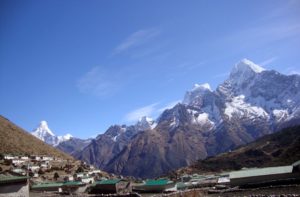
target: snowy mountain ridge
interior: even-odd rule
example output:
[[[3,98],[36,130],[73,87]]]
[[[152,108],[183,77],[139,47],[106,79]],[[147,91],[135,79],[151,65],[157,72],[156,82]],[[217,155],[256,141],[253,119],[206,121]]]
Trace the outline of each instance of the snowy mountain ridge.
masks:
[[[31,134],[41,140],[48,144],[52,145],[53,146],[57,146],[59,143],[70,140],[73,136],[71,134],[67,134],[63,136],[56,136],[51,130],[48,126],[48,123],[44,120],[42,121],[41,121],[39,125]]]

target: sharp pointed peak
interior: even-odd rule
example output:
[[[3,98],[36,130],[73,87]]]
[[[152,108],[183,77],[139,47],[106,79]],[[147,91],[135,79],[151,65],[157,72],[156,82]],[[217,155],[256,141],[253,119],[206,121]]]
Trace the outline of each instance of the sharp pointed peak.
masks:
[[[260,73],[266,70],[262,67],[256,64],[250,60],[245,58],[241,60],[234,66],[234,67],[232,72],[242,71],[249,70],[249,69],[256,73]]]

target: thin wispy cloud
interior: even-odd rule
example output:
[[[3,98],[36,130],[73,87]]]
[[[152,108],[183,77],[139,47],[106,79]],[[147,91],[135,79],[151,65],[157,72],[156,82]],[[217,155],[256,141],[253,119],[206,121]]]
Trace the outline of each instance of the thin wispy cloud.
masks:
[[[150,28],[152,29],[142,29],[135,32],[130,35],[121,43],[114,49],[113,54],[117,54],[122,53],[124,52],[140,46],[147,43],[148,42],[153,38],[159,35],[160,33],[160,31],[159,30],[155,28]]]
[[[138,121],[141,117],[145,116],[153,118],[155,118],[163,112],[164,110],[173,108],[175,105],[181,102],[180,100],[175,100],[177,101],[172,101],[168,103],[164,104],[163,104],[160,102],[152,103],[152,104],[140,107],[131,111],[124,116],[123,120],[128,123],[134,123]]]
[[[275,23],[268,25],[262,25],[252,26],[239,30],[233,32],[225,36],[215,40],[214,45],[218,46],[221,44],[225,46],[235,46],[235,51],[248,50],[262,47],[263,46],[293,38],[298,39],[298,35],[300,34],[300,24],[296,22],[292,23],[280,22],[282,23]]]
[[[152,104],[138,108],[132,111],[125,115],[124,121],[125,120],[127,122],[134,122],[138,121],[141,117],[145,116],[149,117],[153,117],[154,113],[157,111],[157,107],[159,103],[154,103]]]
[[[168,103],[164,106],[158,109],[157,111],[161,113],[166,110],[169,109],[173,108],[175,105],[181,102],[181,100],[175,100],[177,101],[173,101]]]
[[[259,64],[257,65],[266,66],[272,63],[277,60],[277,57],[272,57],[270,58],[265,60],[259,63]]]
[[[295,74],[300,75],[300,69],[293,67],[289,67],[283,72],[286,73],[288,75],[294,75]]]
[[[118,73],[113,73],[101,68],[102,67],[94,67],[89,71],[82,76],[77,82],[77,87],[81,93],[85,93],[90,94],[101,97],[109,95],[113,93],[118,87],[118,86],[114,79],[118,77]]]

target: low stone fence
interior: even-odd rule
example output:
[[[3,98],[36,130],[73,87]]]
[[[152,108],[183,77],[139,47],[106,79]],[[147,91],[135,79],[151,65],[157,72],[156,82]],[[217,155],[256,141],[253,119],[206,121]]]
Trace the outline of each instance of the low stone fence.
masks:
[[[203,189],[188,189],[190,190],[178,191],[173,193],[165,194],[154,195],[153,197],[202,197],[206,196],[207,192],[203,191]]]

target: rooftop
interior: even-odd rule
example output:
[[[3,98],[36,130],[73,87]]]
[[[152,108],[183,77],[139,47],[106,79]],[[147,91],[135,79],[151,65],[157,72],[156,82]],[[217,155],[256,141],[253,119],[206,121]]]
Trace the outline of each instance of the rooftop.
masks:
[[[106,185],[115,184],[121,181],[121,179],[107,179],[109,180],[105,180],[97,181],[96,180],[95,185],[99,184],[102,185]]]
[[[145,184],[145,185],[149,186],[158,185],[165,185],[169,183],[170,183],[172,182],[167,179],[159,179],[157,180],[147,180]]]
[[[230,179],[239,178],[249,177],[258,176],[272,175],[277,174],[292,173],[293,169],[293,166],[281,166],[277,167],[272,167],[253,169],[248,169],[244,170],[236,171],[230,173]]]
[[[1,183],[5,183],[18,182],[25,181],[29,178],[26,176],[8,176],[0,174],[0,185]]]

